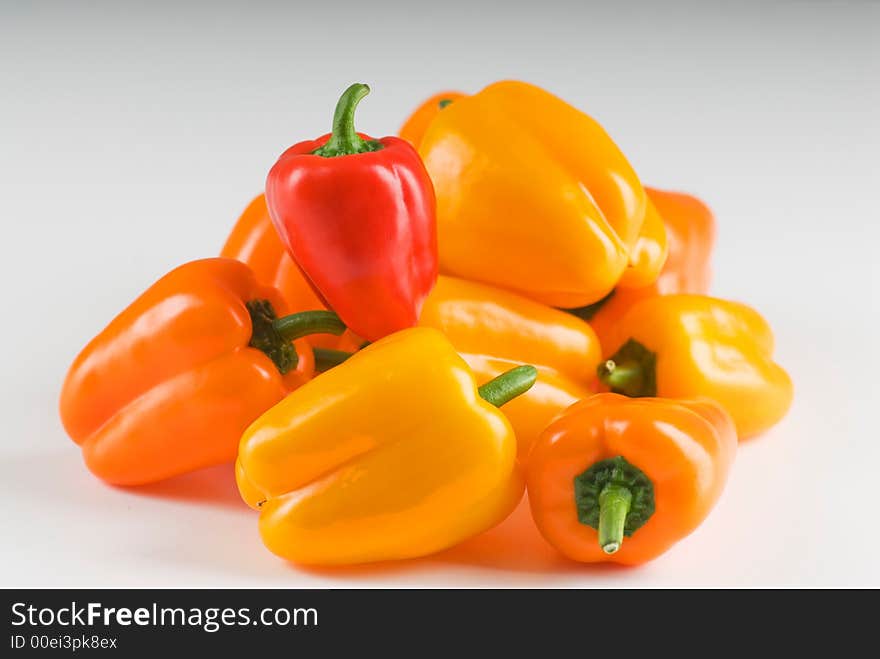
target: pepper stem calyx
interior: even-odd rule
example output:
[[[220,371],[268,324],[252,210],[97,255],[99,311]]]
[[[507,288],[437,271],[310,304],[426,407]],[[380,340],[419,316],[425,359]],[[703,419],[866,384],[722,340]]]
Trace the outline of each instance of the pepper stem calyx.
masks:
[[[309,335],[326,333],[340,335],[345,331],[346,327],[334,312],[321,310],[301,312],[278,318],[272,305],[268,300],[252,300],[245,303],[251,318],[252,332],[249,345],[261,351],[271,359],[282,375],[295,368],[300,360],[292,342]]]
[[[639,469],[630,463],[622,456],[612,458],[595,463],[574,479],[574,492],[578,521],[597,530],[599,543],[605,553],[610,554],[616,553],[622,546],[624,536],[631,537],[653,514],[655,509],[654,490],[651,480]]]
[[[657,395],[656,374],[656,354],[647,349],[644,345],[631,338],[615,353],[598,367],[597,374],[600,381],[610,388],[612,392],[632,397],[653,397]]]

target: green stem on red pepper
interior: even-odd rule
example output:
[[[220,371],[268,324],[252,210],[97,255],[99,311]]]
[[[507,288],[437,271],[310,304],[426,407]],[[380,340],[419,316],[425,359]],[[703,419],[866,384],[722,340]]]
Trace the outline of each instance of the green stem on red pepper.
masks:
[[[323,157],[337,157],[381,150],[384,146],[379,140],[364,140],[357,133],[354,127],[354,116],[357,105],[370,91],[369,85],[361,83],[354,83],[344,91],[338,102],[334,113],[331,136],[324,145],[316,149],[311,153]]]

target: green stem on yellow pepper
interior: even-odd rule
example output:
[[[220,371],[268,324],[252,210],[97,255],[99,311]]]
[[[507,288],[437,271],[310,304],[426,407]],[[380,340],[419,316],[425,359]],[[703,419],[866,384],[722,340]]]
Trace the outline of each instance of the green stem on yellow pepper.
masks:
[[[523,365],[511,369],[501,374],[478,388],[478,394],[485,400],[496,407],[500,407],[514,398],[528,391],[536,381],[538,373],[536,367],[529,365]]]

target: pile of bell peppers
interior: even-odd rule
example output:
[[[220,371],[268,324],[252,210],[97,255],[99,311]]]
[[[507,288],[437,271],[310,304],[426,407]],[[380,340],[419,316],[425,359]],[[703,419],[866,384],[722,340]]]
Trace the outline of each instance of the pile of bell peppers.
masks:
[[[187,263],[159,279],[84,347],[68,371],[59,400],[62,423],[94,475],[114,485],[137,487],[212,465],[231,464],[243,500],[259,513],[259,531],[268,550],[297,564],[338,565],[420,557],[446,549],[502,522],[527,493],[534,524],[547,541],[573,561],[639,564],[661,555],[696,528],[719,500],[740,441],[767,431],[786,414],[794,394],[790,378],[773,359],[773,332],[760,314],[745,305],[708,296],[715,219],[707,206],[694,196],[646,187],[614,141],[595,120],[540,87],[505,80],[472,95],[445,91],[426,100],[405,123],[398,137],[375,138],[355,130],[355,110],[370,88],[353,84],[339,98],[329,134],[288,147],[268,172],[265,189],[243,212],[218,256]]]

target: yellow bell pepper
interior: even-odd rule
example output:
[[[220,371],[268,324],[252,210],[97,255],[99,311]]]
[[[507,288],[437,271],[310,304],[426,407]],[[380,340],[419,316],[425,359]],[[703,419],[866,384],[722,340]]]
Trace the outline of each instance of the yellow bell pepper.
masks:
[[[473,374],[441,332],[428,328],[413,328],[385,337],[294,392],[253,423],[242,437],[236,469],[240,492],[249,505],[260,510],[260,533],[269,550],[293,562],[318,565],[351,564],[416,557],[445,549],[500,522],[513,510],[523,494],[523,480],[516,463],[516,441],[510,424],[496,407],[529,388],[535,380],[535,369],[524,365],[477,389]]]
[[[520,363],[532,363],[539,371],[538,381],[531,389],[504,406],[503,411],[515,429],[520,458],[526,456],[531,445],[543,429],[563,410],[578,400],[591,394],[601,356],[601,349],[596,335],[586,322],[570,314],[498,288],[448,276],[441,276],[423,306],[419,324],[441,330],[473,370],[480,382],[491,379]]]
[[[626,269],[645,220],[647,201],[645,190],[621,151],[596,121],[546,91],[527,83],[507,81],[491,85],[475,95],[457,98],[433,117],[418,147],[436,191],[440,271],[513,290],[553,307],[578,307],[596,302],[611,291]]]
[[[768,429],[784,416],[793,400],[793,386],[788,374],[772,359],[774,340],[770,326],[756,311],[742,304],[699,295],[680,294],[647,298],[635,304],[612,329],[609,347],[614,351],[598,369],[599,379],[614,392],[634,397],[710,398],[722,405],[734,420],[739,438],[747,438]]]

